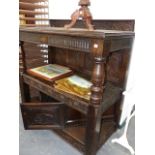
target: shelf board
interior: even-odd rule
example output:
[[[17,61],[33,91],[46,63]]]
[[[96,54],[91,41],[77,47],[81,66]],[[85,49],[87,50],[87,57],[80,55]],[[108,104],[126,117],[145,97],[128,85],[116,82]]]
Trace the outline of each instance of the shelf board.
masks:
[[[79,111],[84,114],[87,114],[89,103],[89,101],[87,100],[85,100],[75,95],[74,95],[67,93],[66,93],[55,88],[54,88],[50,82],[43,80],[37,78],[29,75],[27,74],[23,74],[23,76],[24,82],[44,93],[56,99],[56,100],[60,100],[66,103],[66,104],[74,109]]]
[[[52,129],[52,131],[53,131],[58,135],[62,137],[65,141],[67,141],[73,146],[78,149],[81,153],[85,152],[85,145],[84,145],[74,138],[66,133],[67,132],[63,132],[65,131],[63,130]]]
[[[48,21],[50,19],[46,18],[41,18],[29,17],[21,17],[20,20],[33,21],[37,21],[35,20],[40,21]]]
[[[63,131],[77,141],[83,145],[85,145],[85,127],[71,127],[73,128],[68,128],[63,130]]]
[[[85,152],[85,132],[86,132],[84,127],[76,127],[78,128],[72,127],[74,128],[63,129],[65,130],[60,130],[52,129],[52,131],[53,131],[60,136],[65,140],[66,140],[72,145],[76,148],[82,153]],[[100,137],[98,141],[98,150],[104,143],[105,145],[105,143],[110,136],[116,131],[116,126],[114,122],[106,123],[103,122],[101,126],[101,130]]]
[[[19,8],[22,9],[31,10],[44,8],[48,8],[48,5],[40,5],[31,3],[19,2]]]
[[[87,100],[85,100],[79,97],[78,96],[63,92],[64,91],[59,91],[59,90],[51,86],[52,84],[29,75],[25,74],[23,74],[24,81],[31,86],[54,98],[58,100],[61,100],[73,108],[85,114],[87,114],[89,103],[89,101]],[[120,98],[122,90],[118,87],[115,86],[109,82],[105,85],[105,88],[103,96],[103,101],[101,104],[101,108],[102,112],[104,112],[114,104]]]
[[[21,14],[30,15],[48,15],[48,12],[37,11],[25,10],[21,10],[23,9],[19,10],[20,15]]]
[[[19,0],[19,2],[23,2],[32,3],[44,2],[48,2],[48,0]]]

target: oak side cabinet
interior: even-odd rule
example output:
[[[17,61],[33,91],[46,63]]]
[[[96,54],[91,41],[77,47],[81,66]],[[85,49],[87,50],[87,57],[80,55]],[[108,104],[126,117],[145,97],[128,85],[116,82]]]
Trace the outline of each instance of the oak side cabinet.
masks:
[[[122,93],[124,90],[127,77],[127,73],[129,64],[134,36],[134,33],[130,31],[104,30],[98,30],[90,31],[83,29],[74,28],[67,30],[63,28],[51,27],[33,27],[29,28],[20,28],[20,44],[22,56],[22,63],[23,67],[20,73],[20,85],[22,102],[20,105],[25,129],[34,130],[38,129],[40,130],[45,129],[52,130],[86,155],[95,155],[97,151],[105,142],[117,128],[118,124],[120,105],[122,98]],[[69,67],[77,74],[92,82],[91,93],[90,100],[86,100],[74,95],[68,94],[58,90],[48,83],[30,75],[27,73],[27,69],[42,65],[41,63],[42,57],[40,53],[41,45],[46,45],[48,49],[47,58],[48,63],[54,63]],[[32,90],[38,93],[36,96],[32,95]],[[33,58],[34,61],[29,62],[29,58]]]

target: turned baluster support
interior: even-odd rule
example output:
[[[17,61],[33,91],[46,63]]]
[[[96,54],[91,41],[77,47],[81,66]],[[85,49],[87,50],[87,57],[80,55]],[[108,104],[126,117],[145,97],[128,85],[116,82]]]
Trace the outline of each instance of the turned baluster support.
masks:
[[[103,92],[103,87],[105,76],[105,68],[106,56],[103,56],[103,43],[96,41],[95,42],[93,46],[92,52],[94,59],[94,65],[92,77],[92,82],[93,84],[91,88],[91,91],[90,104],[95,105],[99,105],[101,103]]]
[[[103,90],[103,86],[105,75],[104,71],[105,69],[104,65],[105,61],[105,58],[95,58],[95,64],[93,72],[92,81],[93,84],[91,90],[92,95],[91,93],[90,103],[94,105],[99,105],[102,99]]]
[[[87,116],[86,135],[86,150],[85,155],[96,155],[96,152],[98,147],[99,137],[101,125],[101,116],[102,114],[98,107],[95,105],[100,105],[102,100],[103,91],[103,87],[105,76],[105,66],[106,58],[107,57],[103,56],[103,42],[96,40],[94,40],[94,43],[92,49],[92,54],[94,58],[94,65],[92,79],[93,86],[92,84],[91,91],[90,104],[88,108]]]

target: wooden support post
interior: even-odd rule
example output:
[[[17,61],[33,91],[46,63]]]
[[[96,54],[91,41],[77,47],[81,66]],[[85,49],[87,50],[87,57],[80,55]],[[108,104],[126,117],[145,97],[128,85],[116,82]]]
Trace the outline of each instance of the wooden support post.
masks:
[[[95,64],[92,77],[92,81],[93,85],[91,89],[91,91],[92,95],[91,93],[90,103],[94,105],[100,105],[101,99],[102,101],[103,90],[103,86],[105,75],[105,71],[104,73],[105,69],[104,64],[105,59],[103,58],[95,58]]]
[[[96,155],[96,152],[98,147],[99,137],[101,125],[101,114],[98,109],[99,108],[96,108],[91,105],[90,105],[88,109],[87,118],[86,134],[86,146],[85,155]]]
[[[103,41],[98,40],[94,40],[94,43],[92,49],[92,54],[94,58],[94,65],[92,77],[92,82],[93,84],[91,88],[91,91],[90,104],[95,105],[100,105],[102,99],[103,93],[103,86],[105,78],[105,66],[106,58],[103,52]]]
[[[27,69],[25,59],[25,51],[23,46],[24,42],[22,40],[20,43],[21,49],[22,57],[23,71],[19,73],[20,85],[20,90],[22,103],[26,102],[30,102],[31,97],[30,96],[30,90],[29,85],[28,85],[25,83],[24,82],[22,74],[26,72]]]
[[[102,56],[103,52],[103,44],[98,43],[100,44],[95,43],[94,46],[93,50],[94,60],[95,61],[92,78],[92,82],[93,84],[91,90],[90,104],[88,110],[87,117],[86,136],[86,150],[85,155],[96,155],[96,152],[98,147],[99,137],[101,125],[101,116],[102,114],[100,110],[99,109],[99,105],[101,104],[103,93],[103,85],[105,77],[105,61],[106,59]]]

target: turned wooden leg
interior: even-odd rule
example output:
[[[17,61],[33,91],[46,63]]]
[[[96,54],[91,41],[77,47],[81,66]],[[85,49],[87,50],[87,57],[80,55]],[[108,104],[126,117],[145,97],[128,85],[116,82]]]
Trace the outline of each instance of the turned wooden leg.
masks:
[[[102,101],[103,85],[105,75],[104,70],[104,63],[105,59],[101,58],[95,59],[95,64],[93,74],[93,80],[92,78],[93,85],[91,89],[92,94],[91,95],[90,104],[87,115],[87,119],[86,136],[86,150],[85,155],[96,155],[96,153],[98,146],[99,138],[101,123],[101,112],[99,111],[99,107],[95,107],[94,105],[100,105],[101,101]]]
[[[96,152],[98,147],[100,130],[101,126],[101,113],[99,108],[102,100],[103,90],[103,86],[105,78],[105,64],[106,58],[102,56],[102,52],[103,50],[102,48],[103,46],[96,42],[94,45],[93,53],[94,57],[94,65],[92,79],[93,86],[92,84],[91,91],[90,104],[88,109],[87,118],[86,137],[86,150],[85,155],[96,155]]]
[[[94,109],[96,108],[90,105],[88,110],[87,117],[86,135],[86,146],[85,155],[96,155],[96,152],[98,147],[99,137],[101,122],[101,115],[99,114],[97,109]]]

